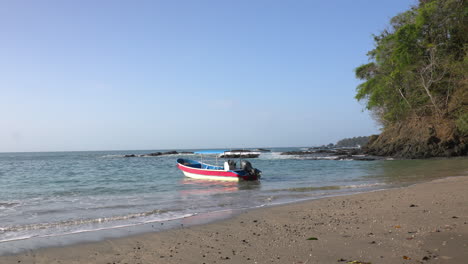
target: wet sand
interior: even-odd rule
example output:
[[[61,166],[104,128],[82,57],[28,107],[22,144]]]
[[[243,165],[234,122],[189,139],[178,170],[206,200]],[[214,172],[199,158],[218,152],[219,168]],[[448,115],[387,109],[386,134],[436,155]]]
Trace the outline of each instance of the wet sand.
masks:
[[[246,211],[230,219],[207,224],[103,241],[56,248],[49,248],[30,251],[17,255],[0,257],[0,264],[16,263],[142,263],[322,263],[468,263],[468,176],[443,179],[402,188],[323,199]]]

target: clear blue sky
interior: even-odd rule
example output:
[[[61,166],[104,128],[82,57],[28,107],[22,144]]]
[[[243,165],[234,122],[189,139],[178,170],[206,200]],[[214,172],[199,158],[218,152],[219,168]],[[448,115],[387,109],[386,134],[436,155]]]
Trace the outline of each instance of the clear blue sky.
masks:
[[[0,0],[0,152],[29,151],[142,149],[295,146],[308,146],[326,144],[343,138],[378,133],[380,129],[354,97],[357,81],[354,77],[354,68],[367,61],[366,53],[373,47],[372,34],[383,30],[391,17],[415,4],[414,0],[303,1],[241,0],[224,1],[212,0],[123,1],[67,0],[48,1]]]

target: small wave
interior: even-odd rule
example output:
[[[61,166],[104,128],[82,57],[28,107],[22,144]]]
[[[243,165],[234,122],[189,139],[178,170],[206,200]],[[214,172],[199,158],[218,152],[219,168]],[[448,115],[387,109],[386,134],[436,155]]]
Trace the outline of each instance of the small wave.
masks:
[[[176,216],[171,216],[163,218],[156,220],[149,220],[138,223],[131,223],[127,224],[115,225],[107,227],[94,228],[86,229],[78,229],[76,230],[57,233],[48,234],[44,234],[40,235],[36,234],[23,235],[11,238],[4,239],[0,239],[0,243],[27,239],[35,237],[53,237],[65,235],[75,234],[98,231],[103,230],[108,230],[129,227],[134,226],[156,222],[168,221],[190,217],[197,214],[193,213],[191,214],[187,214]],[[0,234],[5,232],[5,228],[0,228]]]
[[[3,208],[3,209],[8,208],[14,207],[20,204],[16,202],[0,202],[0,209]]]
[[[290,191],[291,192],[307,192],[325,190],[334,190],[349,189],[366,188],[378,186],[385,185],[385,183],[370,183],[372,184],[367,184],[347,185],[339,185],[323,186],[297,187],[289,188],[272,190],[272,192]]]
[[[61,221],[60,222],[44,223],[31,224],[18,226],[13,226],[0,228],[0,233],[11,232],[38,230],[52,228],[83,225],[90,224],[95,224],[108,222],[115,221],[120,221],[132,219],[154,215],[164,213],[169,211],[161,210],[153,210],[150,211],[119,216],[106,217],[90,219],[80,219]]]
[[[259,157],[259,159],[266,160],[287,159],[295,159],[295,157],[290,155],[281,155],[282,152],[271,152],[269,153],[262,153]]]
[[[338,190],[342,188],[342,186],[326,186],[314,187],[310,186],[312,187],[295,187],[291,188],[281,189],[271,190],[274,192],[288,191],[293,192],[305,192],[323,190]]]
[[[107,154],[109,155],[104,155],[100,157],[102,158],[117,158],[124,157],[124,155],[114,154]]]
[[[386,183],[370,183],[368,184],[363,184],[351,185],[347,185],[343,187],[343,189],[358,188],[366,188],[380,186],[386,185]]]

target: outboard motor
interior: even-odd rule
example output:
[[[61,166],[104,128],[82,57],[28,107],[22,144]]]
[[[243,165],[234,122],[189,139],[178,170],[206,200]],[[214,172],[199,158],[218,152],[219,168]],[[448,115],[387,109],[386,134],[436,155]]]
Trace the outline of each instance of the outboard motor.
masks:
[[[253,168],[250,162],[245,160],[242,160],[241,163],[241,169],[249,173],[250,176],[254,176],[259,177],[260,175],[260,171],[257,169]]]
[[[253,168],[250,162],[245,160],[242,160],[240,166],[241,164],[241,169],[247,171],[249,171],[253,169]]]

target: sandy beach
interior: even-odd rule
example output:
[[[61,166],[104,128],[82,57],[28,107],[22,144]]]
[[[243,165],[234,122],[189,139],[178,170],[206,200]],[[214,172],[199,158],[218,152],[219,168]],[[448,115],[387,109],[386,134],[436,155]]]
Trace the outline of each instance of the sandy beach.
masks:
[[[0,257],[0,264],[16,263],[151,263],[341,263],[468,263],[468,176],[452,177],[414,185],[409,187],[336,197],[258,209],[247,211],[233,218],[208,224],[181,228],[116,239],[57,248],[48,248],[30,251],[17,255]]]

